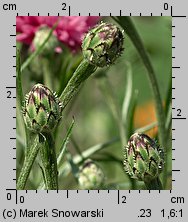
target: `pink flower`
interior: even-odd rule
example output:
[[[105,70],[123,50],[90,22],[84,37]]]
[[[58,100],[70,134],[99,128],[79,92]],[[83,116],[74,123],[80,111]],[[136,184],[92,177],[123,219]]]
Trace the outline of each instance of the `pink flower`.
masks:
[[[60,16],[62,17],[54,16],[17,16],[16,19],[16,32],[18,33],[16,38],[17,40],[18,41],[31,46],[32,48],[32,42],[38,29],[44,26],[53,27],[54,24],[57,20],[59,17],[59,21],[57,26],[53,33],[57,38],[58,40],[73,50],[76,50],[80,48],[83,35],[87,32],[89,28],[96,24],[99,21],[100,17],[96,16]]]

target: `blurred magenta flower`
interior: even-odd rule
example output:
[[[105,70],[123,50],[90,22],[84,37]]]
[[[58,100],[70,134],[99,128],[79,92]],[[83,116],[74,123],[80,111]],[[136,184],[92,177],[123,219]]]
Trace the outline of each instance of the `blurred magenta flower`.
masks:
[[[95,25],[100,19],[100,17],[96,16],[60,16],[62,17],[54,16],[17,16],[16,19],[16,26],[17,38],[16,36],[17,41],[18,41],[31,46],[32,49],[32,42],[36,32],[42,27],[47,26],[51,28],[57,20],[59,17],[59,21],[57,26],[53,33],[57,38],[58,40],[67,46],[72,50],[74,51],[80,48],[83,35],[87,32],[89,28]]]

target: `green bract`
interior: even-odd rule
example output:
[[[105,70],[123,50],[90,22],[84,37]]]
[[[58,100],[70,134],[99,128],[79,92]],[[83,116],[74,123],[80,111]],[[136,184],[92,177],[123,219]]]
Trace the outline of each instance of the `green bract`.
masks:
[[[162,170],[164,165],[164,155],[162,150],[157,144],[157,143],[148,136],[144,134],[140,134],[136,133],[129,138],[128,144],[125,150],[125,157],[124,164],[126,172],[133,178],[147,182],[148,182],[158,177]]]
[[[41,84],[37,84],[35,85],[34,85],[30,92],[25,96],[25,99],[23,109],[23,115],[25,123],[28,129],[36,133],[44,132],[48,132],[52,130],[56,125],[60,119],[61,117],[61,104],[58,98],[55,93],[53,93],[50,89],[45,86]]]
[[[103,172],[99,166],[91,160],[89,159],[87,160],[86,160],[81,168],[80,168],[78,177],[78,181],[81,189],[98,189],[102,187],[100,186],[103,186],[105,179],[104,173]]]
[[[97,25],[88,32],[83,40],[82,47],[83,55],[86,60],[90,63],[94,65],[99,67],[103,67],[112,64],[119,57],[123,50],[123,42],[124,40],[123,33],[117,26],[113,24],[105,23],[101,22],[101,23]]]

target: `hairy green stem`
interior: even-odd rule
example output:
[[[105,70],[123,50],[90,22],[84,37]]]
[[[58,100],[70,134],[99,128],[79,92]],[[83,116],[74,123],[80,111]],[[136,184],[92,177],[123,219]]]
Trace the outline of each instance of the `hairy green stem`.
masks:
[[[24,189],[28,178],[33,164],[35,160],[37,155],[40,148],[40,144],[38,139],[38,135],[33,142],[33,146],[29,148],[31,149],[30,150],[29,155],[26,155],[25,158],[22,169],[21,170],[19,177],[17,181],[16,188],[18,190],[22,190]]]
[[[60,96],[60,99],[62,103],[62,109],[64,109],[69,102],[74,96],[77,92],[82,82],[83,82],[96,70],[96,66],[89,64],[86,60],[82,60],[82,61],[73,74],[66,87]]]
[[[162,190],[163,188],[160,180],[159,177],[156,178],[150,181],[144,181],[145,185],[148,190]]]
[[[165,121],[165,117],[163,108],[162,103],[162,101],[157,81],[154,70],[148,55],[143,44],[141,39],[132,21],[129,17],[125,16],[126,17],[122,17],[114,18],[115,21],[119,23],[128,35],[132,41],[138,52],[147,70],[148,75],[151,86],[151,88],[153,92],[156,110],[156,115],[157,115],[159,131],[159,137],[161,144],[165,149],[166,145],[166,138]]]
[[[57,165],[57,161],[55,151],[55,144],[51,134],[47,133],[49,134],[43,134],[46,140],[44,144],[44,146],[42,146],[40,150],[40,154],[42,162],[43,167],[43,171],[45,179],[46,189],[49,190],[57,190],[58,188],[58,176]]]

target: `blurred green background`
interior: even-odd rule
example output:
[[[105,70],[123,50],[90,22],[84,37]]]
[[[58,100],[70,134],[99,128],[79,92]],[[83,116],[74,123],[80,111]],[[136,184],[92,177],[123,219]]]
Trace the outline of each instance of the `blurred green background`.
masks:
[[[61,122],[59,125],[56,136],[56,144],[57,154],[60,146],[74,115],[75,123],[71,137],[67,147],[72,156],[77,155],[79,150],[82,152],[95,145],[109,141],[114,138],[119,137],[118,125],[113,116],[106,101],[106,99],[99,86],[100,78],[96,78],[96,74],[90,77],[83,85],[78,94],[70,103],[66,108]],[[107,75],[111,84],[120,108],[124,98],[126,83],[126,67],[125,62],[130,62],[133,75],[133,88],[137,95],[136,104],[133,115],[134,129],[141,127],[156,121],[154,110],[154,106],[151,89],[148,80],[145,68],[135,48],[125,33],[124,52],[115,64],[103,70]],[[158,82],[164,105],[171,82],[171,68],[172,64],[171,41],[171,17],[154,17],[133,17],[133,20],[146,48],[156,72]],[[106,176],[106,183],[110,189],[130,189],[130,183],[127,174],[124,172],[122,163],[123,155],[121,143],[117,141],[91,157],[94,160],[101,166]],[[54,91],[58,92],[59,84],[65,85],[82,58],[81,52],[73,54],[66,49],[63,53],[55,57],[57,66],[52,69],[59,69],[58,63],[61,67],[54,78]],[[24,94],[29,92],[32,86],[38,82],[43,83],[43,68],[40,57],[37,57],[23,74],[23,88]],[[23,120],[20,113],[20,109],[17,109],[17,176],[24,161],[24,151],[25,137]],[[78,189],[77,181],[71,171],[66,174],[61,174],[59,180],[59,189]],[[26,189],[37,189],[41,181],[41,172],[38,166],[40,160],[34,164]],[[171,138],[169,138],[168,157],[168,167],[167,184],[165,189],[171,189]],[[16,44],[21,50],[22,63],[28,56],[28,49],[20,44]],[[157,129],[155,128],[147,133],[152,137],[157,137]],[[136,182],[136,189],[143,189],[143,182]],[[113,22],[111,18],[106,17],[101,20],[107,20]],[[50,71],[53,76],[53,70]]]

